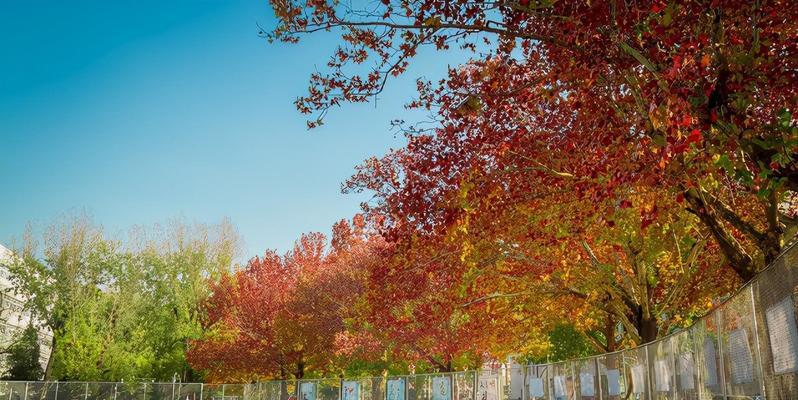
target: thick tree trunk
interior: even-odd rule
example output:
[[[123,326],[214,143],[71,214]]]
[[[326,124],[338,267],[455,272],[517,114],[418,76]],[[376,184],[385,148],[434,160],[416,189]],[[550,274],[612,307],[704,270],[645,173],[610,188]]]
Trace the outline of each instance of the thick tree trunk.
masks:
[[[296,363],[296,370],[294,374],[296,379],[302,379],[304,376],[305,368],[305,364],[303,360],[301,360]]]
[[[748,281],[754,277],[756,273],[756,266],[752,257],[746,253],[740,244],[728,231],[714,210],[702,197],[695,189],[691,189],[684,192],[685,199],[690,206],[689,211],[696,215],[709,230],[721,249],[733,269],[743,281]]]
[[[641,318],[638,323],[638,331],[641,338],[642,344],[649,343],[657,339],[658,337],[659,329],[657,320],[653,317],[647,318]]]
[[[783,244],[784,228],[780,220],[780,216],[778,208],[779,206],[780,193],[772,189],[768,196],[765,210],[768,223],[768,228],[763,241],[763,249],[765,260],[765,264],[768,265],[776,259],[782,250]]]

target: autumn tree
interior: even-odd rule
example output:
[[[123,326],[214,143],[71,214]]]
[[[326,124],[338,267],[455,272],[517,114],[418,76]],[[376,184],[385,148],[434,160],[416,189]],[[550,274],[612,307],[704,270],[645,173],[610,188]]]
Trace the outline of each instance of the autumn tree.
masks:
[[[271,1],[280,24],[266,34],[270,39],[294,43],[305,34],[324,31],[340,32],[341,45],[333,50],[326,70],[312,75],[310,92],[296,102],[300,111],[320,117],[345,102],[367,102],[383,90],[390,77],[402,74],[423,48],[441,51],[453,48],[474,53],[470,62],[450,68],[446,77],[437,82],[418,80],[419,98],[409,105],[433,110],[439,126],[431,131],[409,126],[409,148],[368,163],[372,168],[384,163],[403,163],[409,168],[388,170],[381,183],[403,192],[404,204],[383,215],[427,229],[459,218],[448,210],[436,209],[442,196],[451,193],[471,175],[493,165],[495,173],[510,175],[529,168],[542,176],[532,182],[585,199],[613,198],[621,201],[631,187],[658,186],[701,221],[738,275],[745,281],[778,254],[795,219],[789,215],[795,203],[784,203],[798,187],[798,129],[795,115],[798,61],[795,36],[798,13],[787,1],[749,2],[736,0],[673,2],[654,0],[626,4],[611,0],[586,2],[579,0],[486,2],[386,1],[360,9],[341,2]],[[507,178],[506,190],[528,197],[523,179]],[[501,163],[497,158],[512,154],[516,162]],[[417,157],[419,150],[435,156]],[[364,184],[377,187],[376,179]]]
[[[329,246],[324,236],[318,233],[304,234],[284,256],[268,250],[263,256],[251,259],[245,268],[223,276],[219,283],[212,283],[212,294],[205,305],[207,334],[201,339],[193,342],[188,357],[194,367],[206,371],[210,380],[232,379],[246,379],[254,377],[303,378],[309,373],[319,374],[337,369],[337,347],[345,328],[346,320],[363,289],[363,279],[354,268],[361,253],[356,233],[347,222],[340,222],[335,228],[332,242]]]

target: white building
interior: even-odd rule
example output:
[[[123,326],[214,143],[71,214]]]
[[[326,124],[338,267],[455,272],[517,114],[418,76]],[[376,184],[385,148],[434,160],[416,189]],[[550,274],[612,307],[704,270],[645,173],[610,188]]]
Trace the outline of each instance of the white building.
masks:
[[[25,301],[24,297],[15,293],[14,288],[7,266],[10,261],[13,260],[14,254],[4,246],[0,245],[0,349],[4,348],[11,343],[16,333],[20,332],[26,328],[31,322],[31,314],[24,309]],[[51,353],[52,334],[49,329],[39,327],[39,332],[40,354],[40,362],[44,370]],[[4,363],[0,360],[0,369],[5,370]],[[35,326],[41,325],[33,320]]]

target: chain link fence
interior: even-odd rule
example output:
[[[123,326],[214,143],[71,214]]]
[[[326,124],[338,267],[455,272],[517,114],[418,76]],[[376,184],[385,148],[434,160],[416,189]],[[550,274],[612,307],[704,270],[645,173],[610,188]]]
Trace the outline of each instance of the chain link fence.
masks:
[[[43,382],[0,382],[0,400],[629,400],[798,399],[798,325],[796,317],[796,300],[798,296],[798,245],[792,243],[778,259],[727,301],[690,327],[641,347],[580,359],[541,365],[512,365],[491,370],[381,377],[272,381],[244,384]]]

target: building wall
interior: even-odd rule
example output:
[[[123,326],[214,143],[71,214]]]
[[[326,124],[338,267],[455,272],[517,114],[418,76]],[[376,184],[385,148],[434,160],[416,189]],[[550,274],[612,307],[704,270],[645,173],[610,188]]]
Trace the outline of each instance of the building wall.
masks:
[[[14,287],[7,266],[14,256],[12,252],[0,244],[0,350],[12,343],[14,336],[26,328],[31,322],[39,328],[40,360],[43,369],[45,369],[51,352],[52,334],[49,329],[41,327],[41,322],[32,319],[31,314],[24,309],[25,301],[24,297],[15,293]],[[5,370],[5,360],[0,357],[0,369]]]

